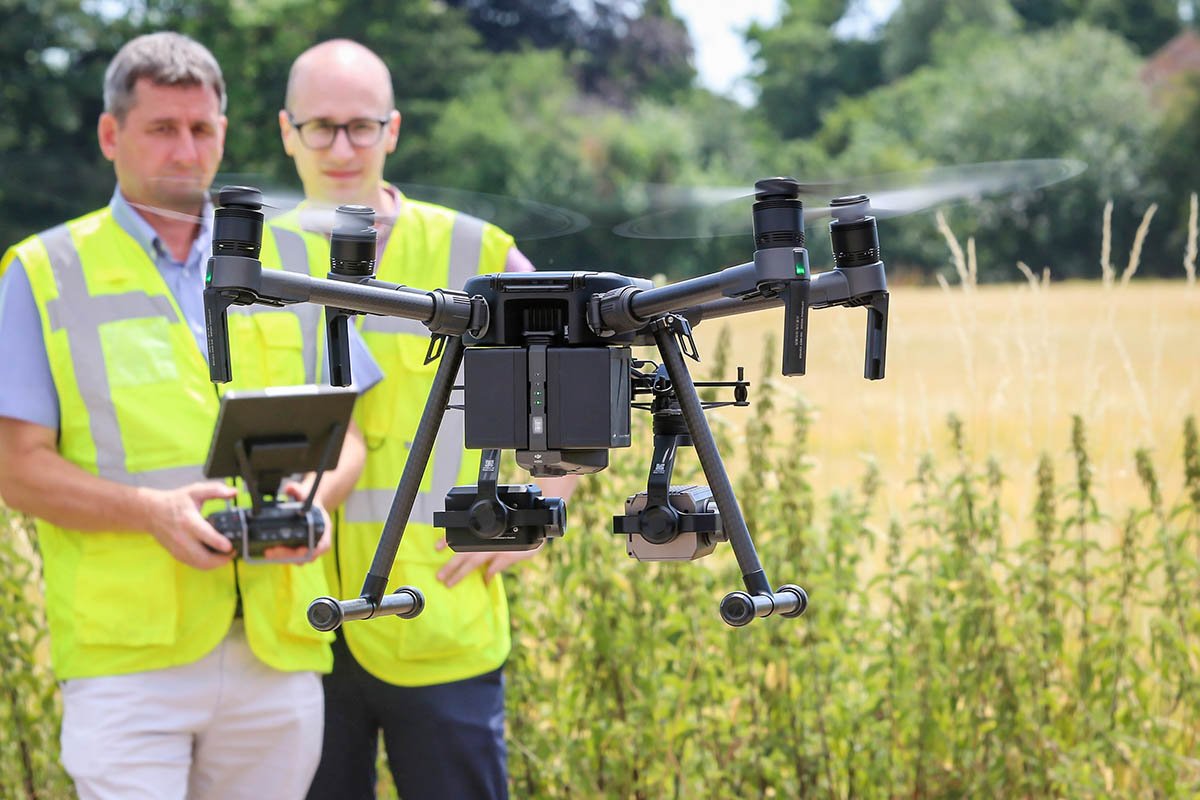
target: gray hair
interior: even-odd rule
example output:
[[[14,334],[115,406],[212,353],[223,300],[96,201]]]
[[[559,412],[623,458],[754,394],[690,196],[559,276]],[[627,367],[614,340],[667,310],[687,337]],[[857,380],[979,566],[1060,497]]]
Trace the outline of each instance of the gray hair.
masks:
[[[135,102],[134,89],[139,79],[146,78],[160,86],[208,86],[216,93],[222,114],[226,108],[227,99],[223,77],[216,59],[208,49],[189,37],[175,32],[159,32],[140,36],[126,43],[118,52],[106,69],[104,84],[104,109],[122,123]]]

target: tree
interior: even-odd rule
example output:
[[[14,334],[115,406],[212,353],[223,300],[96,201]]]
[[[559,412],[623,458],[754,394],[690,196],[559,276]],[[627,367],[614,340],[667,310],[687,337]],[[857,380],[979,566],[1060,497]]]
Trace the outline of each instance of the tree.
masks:
[[[592,0],[587,4],[562,0],[449,0],[450,5],[463,9],[469,23],[479,32],[486,47],[494,52],[511,52],[526,48],[556,50],[566,57],[581,88],[611,104],[629,107],[638,96],[648,95],[667,100],[690,88],[695,78],[690,38],[683,22],[673,13],[669,0]]]
[[[882,66],[884,74],[890,79],[896,79],[927,63],[954,57],[970,49],[978,41],[996,36],[1017,34],[1021,27],[1021,20],[1007,0],[904,0],[886,24],[882,34],[883,49]]]
[[[880,48],[877,42],[838,38],[832,29],[845,14],[849,5],[848,0],[825,0],[815,3],[790,0],[778,24],[769,28],[754,23],[747,32],[747,41],[757,50],[756,59],[761,65],[754,79],[759,91],[759,110],[781,137],[790,138],[810,135],[820,127],[822,117],[842,98],[860,95],[881,83]]]
[[[1003,198],[958,210],[958,219],[980,237],[981,251],[990,257],[981,267],[996,277],[1010,277],[1016,259],[1052,266],[1055,276],[1094,274],[1099,250],[1101,209],[1109,198],[1131,212],[1116,234],[1130,241],[1138,213],[1157,191],[1151,176],[1152,136],[1157,119],[1136,76],[1140,61],[1122,38],[1078,23],[1071,27],[1013,39],[994,39],[966,54],[962,60],[923,67],[902,80],[840,106],[819,133],[816,141],[833,157],[835,169],[842,175],[866,174],[917,167],[1009,159],[1058,157],[1079,159],[1089,164],[1086,172],[1067,183],[1044,192]],[[920,263],[943,263],[945,252],[931,226],[920,220],[889,222],[889,251]]]

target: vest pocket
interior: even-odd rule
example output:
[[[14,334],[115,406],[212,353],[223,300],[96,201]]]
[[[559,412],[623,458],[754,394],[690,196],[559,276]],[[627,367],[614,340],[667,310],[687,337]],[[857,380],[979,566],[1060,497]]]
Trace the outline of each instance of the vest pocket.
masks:
[[[494,620],[493,588],[484,581],[484,570],[477,569],[453,586],[448,588],[436,575],[455,553],[447,549],[438,552],[432,544],[436,539],[418,535],[411,542],[406,540],[393,573],[389,589],[408,584],[420,588],[425,598],[425,607],[421,615],[398,626],[397,654],[402,660],[429,661],[448,659],[490,646],[497,638]],[[502,579],[497,575],[492,580],[497,583]]]
[[[75,580],[75,590],[70,612],[75,618],[75,627],[80,644],[134,647],[172,645],[176,640],[178,610],[176,562],[150,535],[120,533],[79,533],[81,545]]]
[[[422,364],[428,345],[428,339],[408,334],[385,334],[365,332],[363,338],[384,376],[377,385],[360,397],[356,405],[356,419],[364,435],[368,448],[373,451],[378,450],[390,435],[411,437],[414,433],[427,399],[430,384],[438,362],[426,366]]]
[[[300,322],[296,315],[288,311],[256,311],[229,314],[232,370],[238,387],[281,386],[301,385],[308,382]]]

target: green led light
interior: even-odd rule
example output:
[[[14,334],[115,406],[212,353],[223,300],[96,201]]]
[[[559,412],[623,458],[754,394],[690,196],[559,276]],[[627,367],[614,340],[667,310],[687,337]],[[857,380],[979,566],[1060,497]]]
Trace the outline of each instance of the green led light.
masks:
[[[801,276],[805,274],[805,264],[801,261],[797,261],[795,265],[795,272],[797,276]]]
[[[205,285],[207,286],[211,285],[213,274],[213,268],[212,261],[210,260],[206,270]]]

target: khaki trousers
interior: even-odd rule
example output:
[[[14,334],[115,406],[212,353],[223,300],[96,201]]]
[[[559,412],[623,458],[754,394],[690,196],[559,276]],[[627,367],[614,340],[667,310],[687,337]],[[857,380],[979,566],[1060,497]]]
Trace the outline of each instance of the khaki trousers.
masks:
[[[234,800],[297,800],[304,798],[320,758],[323,730],[323,694],[319,676],[311,672],[284,673],[266,666],[251,653],[241,621],[236,619],[228,635],[215,650],[197,662],[179,667],[117,676],[76,679],[63,682],[62,760],[82,800]]]

